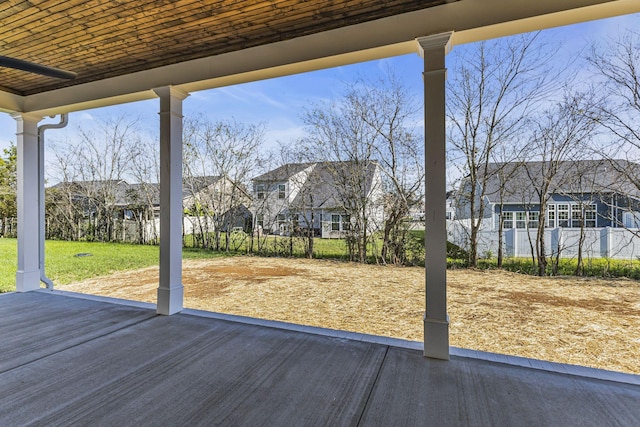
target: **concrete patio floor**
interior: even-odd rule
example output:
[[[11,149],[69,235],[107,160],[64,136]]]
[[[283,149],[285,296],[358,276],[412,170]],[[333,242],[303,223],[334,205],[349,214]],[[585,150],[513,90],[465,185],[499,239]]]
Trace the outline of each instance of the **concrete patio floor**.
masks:
[[[275,323],[233,321],[232,317],[209,315],[190,311],[172,316],[158,316],[150,306],[76,297],[70,293],[37,292],[0,294],[0,418],[1,426],[46,425],[124,425],[341,426],[392,426],[409,425],[464,426],[640,426],[640,384],[637,378],[578,367],[575,372],[600,372],[602,378],[619,378],[628,382],[599,379],[454,355],[449,362],[422,358],[422,352],[398,341],[375,339],[339,332],[331,333],[310,328],[287,329]],[[530,366],[545,366],[545,362],[527,361]],[[458,351],[453,354],[475,354]]]

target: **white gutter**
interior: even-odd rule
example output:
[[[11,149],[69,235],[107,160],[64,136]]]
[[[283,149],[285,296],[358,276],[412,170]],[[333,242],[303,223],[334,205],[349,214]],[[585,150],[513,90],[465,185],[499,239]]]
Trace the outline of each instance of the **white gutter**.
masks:
[[[38,196],[39,210],[38,214],[39,230],[39,259],[40,281],[44,283],[47,289],[52,290],[54,285],[51,279],[48,278],[45,273],[45,190],[44,167],[44,131],[48,129],[60,129],[66,127],[68,123],[68,114],[61,114],[61,121],[56,124],[45,124],[38,127]]]

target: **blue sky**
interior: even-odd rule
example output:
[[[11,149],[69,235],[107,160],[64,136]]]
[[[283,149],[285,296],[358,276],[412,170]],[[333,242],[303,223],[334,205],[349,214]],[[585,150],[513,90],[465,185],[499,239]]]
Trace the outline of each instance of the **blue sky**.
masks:
[[[361,76],[372,78],[384,75],[386,67],[391,67],[419,101],[422,97],[422,59],[416,54],[408,55],[285,77],[193,93],[184,103],[184,116],[201,113],[214,120],[232,118],[242,122],[264,122],[267,126],[267,143],[275,145],[279,142],[289,142],[302,135],[303,131],[301,112],[309,103],[337,98],[343,93],[344,84]],[[640,14],[632,15],[570,26],[545,31],[544,35],[568,55],[593,43],[615,35],[627,28],[638,28]],[[74,138],[79,126],[88,127],[96,120],[123,115],[128,115],[139,118],[142,130],[156,136],[158,100],[150,100],[142,102],[71,113],[69,126],[63,130],[49,131],[46,138],[57,141]],[[15,141],[15,122],[9,115],[0,113],[0,150],[9,146],[10,141]],[[457,55],[464,51],[465,46],[456,46],[447,59],[449,68],[455,63]]]

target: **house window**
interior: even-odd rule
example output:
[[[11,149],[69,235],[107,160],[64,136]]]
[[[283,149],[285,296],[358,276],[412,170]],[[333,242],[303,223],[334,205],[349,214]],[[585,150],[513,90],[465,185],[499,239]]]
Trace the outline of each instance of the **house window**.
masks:
[[[332,215],[331,216],[331,230],[334,231],[340,231],[340,215],[336,215],[334,214]]]
[[[557,207],[557,213],[558,227],[569,227],[569,205],[567,204],[558,204]]]
[[[623,223],[625,228],[640,228],[640,212],[639,212],[628,211],[623,213]]]
[[[546,226],[551,228],[555,228],[556,226],[556,206],[553,204],[549,204],[551,205],[547,205],[546,210],[547,211]]]
[[[285,199],[286,195],[286,188],[285,184],[279,184],[278,187],[278,199]]]
[[[256,217],[256,226],[264,228],[264,214],[257,214]]]
[[[514,228],[513,217],[513,212],[504,212],[502,213],[503,223],[503,228],[505,229],[509,229]]]
[[[265,198],[265,189],[264,185],[257,185],[256,187],[257,199],[262,200]]]
[[[350,217],[349,215],[346,215],[342,216],[342,228],[344,231],[349,230],[351,226]]]
[[[597,216],[596,205],[594,204],[589,204],[591,205],[586,205],[584,209],[584,213],[585,227],[590,228],[595,228],[597,225]]]
[[[581,207],[578,205],[572,205],[571,208],[571,227],[576,228],[580,228],[582,224],[582,214]]]
[[[539,219],[539,212],[528,212],[528,228],[536,228],[538,227]]]
[[[503,225],[503,229],[508,229],[517,228],[521,229],[528,228],[537,228],[539,219],[539,212],[516,211],[516,212],[502,212]]]

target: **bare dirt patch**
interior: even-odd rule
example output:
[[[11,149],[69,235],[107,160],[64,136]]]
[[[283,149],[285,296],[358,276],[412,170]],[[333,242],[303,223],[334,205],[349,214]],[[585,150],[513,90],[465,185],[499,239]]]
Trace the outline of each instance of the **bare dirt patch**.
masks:
[[[640,283],[631,280],[580,278],[541,278],[500,271],[453,270],[448,272],[449,313],[451,321],[451,345],[459,347],[640,374]],[[424,305],[424,268],[415,268],[363,265],[333,261],[247,257],[235,257],[204,260],[184,260],[183,281],[185,288],[185,307],[420,341],[422,337]],[[66,290],[155,303],[159,268],[152,267],[119,273],[59,287]]]

